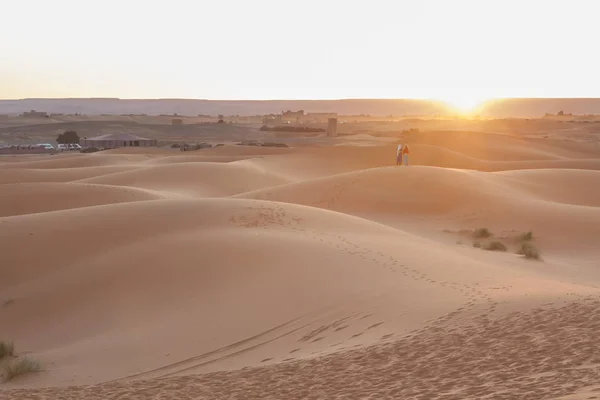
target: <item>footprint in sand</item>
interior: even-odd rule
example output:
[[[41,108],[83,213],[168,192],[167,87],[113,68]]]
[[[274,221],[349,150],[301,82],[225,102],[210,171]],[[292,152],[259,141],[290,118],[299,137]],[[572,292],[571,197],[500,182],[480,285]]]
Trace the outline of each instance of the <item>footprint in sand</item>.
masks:
[[[261,359],[261,363],[263,363],[274,359],[272,358],[267,358],[262,360]]]
[[[300,350],[301,349],[297,348],[292,350],[288,353],[290,354],[294,353]]]
[[[383,324],[385,322],[378,322],[380,323],[376,323],[372,325],[367,328],[368,330],[371,329],[375,328]]]

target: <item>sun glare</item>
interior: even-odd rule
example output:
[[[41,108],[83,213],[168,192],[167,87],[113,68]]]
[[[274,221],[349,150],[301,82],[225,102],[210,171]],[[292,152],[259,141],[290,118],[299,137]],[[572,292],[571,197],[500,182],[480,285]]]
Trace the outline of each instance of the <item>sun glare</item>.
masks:
[[[448,103],[459,111],[463,113],[467,113],[471,112],[478,106],[486,100],[487,98],[479,96],[474,96],[467,94],[463,95],[449,96],[442,100]]]

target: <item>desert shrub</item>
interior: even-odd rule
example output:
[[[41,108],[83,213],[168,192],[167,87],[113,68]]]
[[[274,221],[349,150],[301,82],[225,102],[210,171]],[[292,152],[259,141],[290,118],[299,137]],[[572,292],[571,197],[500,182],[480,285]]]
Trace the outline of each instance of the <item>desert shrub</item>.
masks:
[[[13,304],[16,301],[13,299],[7,299],[2,302],[2,307],[7,307]]]
[[[192,146],[193,151],[194,150],[198,150],[206,148],[212,148],[212,145],[208,143],[204,142],[200,143],[198,143]]]
[[[284,143],[266,142],[261,145],[264,147],[275,147],[286,148],[290,147],[288,145]]]
[[[92,153],[100,151],[100,149],[96,147],[88,147],[81,150],[81,153]]]
[[[502,242],[498,241],[491,241],[485,248],[486,250],[493,251],[507,251],[507,247]]]
[[[0,342],[0,359],[7,356],[12,356],[14,353],[14,346],[13,342],[1,341]]]
[[[13,360],[4,366],[3,369],[4,380],[8,381],[12,379],[17,376],[32,372],[37,372],[41,370],[41,365],[36,361],[26,357],[22,357]]]
[[[518,240],[521,241],[529,241],[533,239],[533,234],[530,230],[529,232],[523,234],[518,237]]]
[[[482,238],[482,239],[490,237],[494,235],[486,228],[479,228],[474,231],[473,236],[475,238]]]
[[[525,242],[527,243],[522,243],[517,252],[517,254],[525,256],[526,259],[540,259],[540,257],[539,250],[534,246],[530,243]]]

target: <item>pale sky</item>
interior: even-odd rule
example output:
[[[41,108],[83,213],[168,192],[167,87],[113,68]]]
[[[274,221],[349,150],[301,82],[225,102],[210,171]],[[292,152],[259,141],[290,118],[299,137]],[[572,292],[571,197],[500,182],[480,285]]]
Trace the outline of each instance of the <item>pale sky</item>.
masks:
[[[600,97],[600,26],[597,21],[600,9],[599,0],[344,0],[150,0],[146,1],[122,0],[2,0],[0,11],[0,99],[35,97],[201,98],[208,99],[328,99],[351,98],[435,98],[466,106],[489,97]]]

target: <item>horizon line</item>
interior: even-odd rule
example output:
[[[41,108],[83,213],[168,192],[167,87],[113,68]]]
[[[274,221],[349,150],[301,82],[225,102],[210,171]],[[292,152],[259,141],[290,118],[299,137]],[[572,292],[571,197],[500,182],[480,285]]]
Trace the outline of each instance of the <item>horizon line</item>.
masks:
[[[379,97],[375,98],[365,97],[363,98],[359,97],[355,98],[351,97],[347,98],[321,98],[309,99],[303,98],[293,99],[289,98],[269,99],[237,99],[233,98],[227,99],[217,99],[184,97],[149,97],[145,98],[97,97],[26,97],[24,98],[0,98],[0,101],[48,100],[112,100],[135,101],[152,101],[163,100],[180,101],[182,100],[222,102],[241,102],[245,101],[254,102],[280,102],[303,101],[396,101],[400,100],[407,101],[415,101],[434,102],[449,103],[446,100],[433,98],[403,97]],[[491,97],[481,101],[482,103],[499,100],[593,100],[600,99],[600,97]]]

